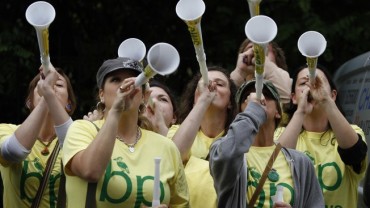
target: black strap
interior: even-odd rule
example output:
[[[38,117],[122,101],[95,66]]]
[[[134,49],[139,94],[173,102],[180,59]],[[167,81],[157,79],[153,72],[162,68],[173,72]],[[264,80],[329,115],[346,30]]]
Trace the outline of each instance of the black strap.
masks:
[[[85,208],[96,208],[96,199],[95,194],[96,196],[97,183],[88,183],[87,193],[86,195],[86,199]]]
[[[94,123],[91,121],[90,120],[91,124],[93,124],[97,131],[98,133],[100,129],[95,123]]]
[[[66,178],[64,172],[63,163],[61,163],[61,176],[59,185],[58,194],[57,208],[65,208],[66,206],[66,189],[65,191]]]
[[[88,187],[87,190],[85,208],[96,208],[96,196],[97,183],[88,183]],[[100,129],[99,128],[96,124],[90,121],[95,127],[98,132],[99,132]]]
[[[60,149],[59,143],[58,139],[51,155],[48,159],[47,164],[44,171],[42,179],[35,197],[32,203],[32,204],[31,208],[38,208],[40,205],[42,198],[43,193],[48,183],[49,178],[55,163]]]

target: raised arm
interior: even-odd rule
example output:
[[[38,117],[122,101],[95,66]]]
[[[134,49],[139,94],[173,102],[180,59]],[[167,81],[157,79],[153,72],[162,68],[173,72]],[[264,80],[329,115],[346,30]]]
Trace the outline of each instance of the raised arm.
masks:
[[[288,72],[281,68],[280,68],[266,56],[265,60],[264,71],[264,76],[263,74],[264,79],[271,81],[275,86],[279,92],[280,98],[283,103],[289,103],[290,101],[291,90],[292,80],[290,77]],[[237,61],[236,68],[231,72],[230,77],[233,80],[237,87],[240,87],[246,80],[250,80],[254,78],[255,69],[253,49],[249,48],[244,52],[239,54]]]
[[[43,96],[47,104],[49,111],[54,123],[57,136],[59,140],[60,145],[63,145],[64,141],[68,128],[73,122],[71,118],[64,107],[59,99],[56,91],[62,90],[66,91],[68,88],[67,84],[64,78],[56,71],[54,67],[51,66],[48,73],[44,79],[40,79],[37,86],[37,89],[40,95]],[[68,103],[68,98],[66,100]]]
[[[30,114],[22,124],[17,128],[13,134],[4,141],[1,147],[1,155],[6,161],[17,163],[23,161],[31,151],[32,148],[43,125],[43,121],[45,118],[48,110],[44,98],[40,98],[38,105],[34,108]]]
[[[298,102],[298,106],[291,119],[283,132],[278,139],[280,144],[285,147],[295,149],[297,144],[298,138],[299,135],[302,129],[303,124],[305,116],[311,112],[313,108],[313,105],[307,101],[309,90],[309,88],[307,88],[303,90],[302,97]]]
[[[324,81],[322,77],[318,76],[317,75],[315,87],[310,85],[312,84],[308,83],[306,84],[309,85],[311,94],[313,98],[316,102],[319,107],[321,107],[326,114],[329,121],[331,127],[335,135],[338,142],[339,147],[343,149],[347,149],[355,145],[359,138],[355,131],[348,122],[338,108],[335,102],[336,97],[338,92],[332,90],[331,92],[327,92],[327,91],[324,87]]]
[[[91,182],[95,182],[99,180],[104,173],[108,163],[110,160],[118,131],[119,124],[122,118],[128,118],[129,121],[126,123],[124,128],[128,131],[135,131],[136,134],[137,119],[130,119],[133,115],[128,113],[134,109],[130,109],[134,93],[138,93],[138,90],[134,88],[134,78],[126,78],[121,86],[122,89],[130,89],[122,92],[120,88],[117,89],[117,95],[111,109],[108,111],[105,122],[91,143],[87,147],[87,148],[80,151],[69,160],[66,166],[74,175]]]
[[[289,103],[291,94],[292,80],[288,72],[278,67],[275,63],[271,61],[266,57],[265,61],[264,70],[264,79],[271,81],[277,89],[280,96],[280,101],[283,103]]]
[[[43,123],[46,117],[48,110],[47,105],[44,99],[45,98],[40,98],[39,102],[35,107],[30,114],[14,133],[14,139],[18,139],[17,140],[22,146],[28,150],[31,150],[33,146],[44,123]]]
[[[207,110],[210,105],[216,94],[215,89],[215,83],[211,83],[209,87],[201,80],[198,85],[198,89],[201,94],[190,113],[182,123],[172,139],[178,148],[181,155],[182,161],[188,161],[190,154],[190,150],[192,146],[196,136],[201,124],[203,118]]]
[[[255,67],[253,63],[252,62],[253,56],[254,58],[253,50],[254,49],[250,48],[249,49],[239,54],[238,57],[235,69],[230,73],[230,77],[234,82],[237,87],[239,87],[247,80],[253,79],[254,75]]]
[[[59,127],[57,129],[58,138],[61,139],[60,143],[63,144],[64,138],[68,127],[72,122],[61,103],[56,94],[56,91],[61,90],[66,90],[67,84],[61,80],[58,80],[58,74],[53,66],[51,65],[49,72],[46,77],[42,74],[40,74],[40,78],[34,91],[29,93],[34,93],[33,100],[26,101],[33,104],[30,106],[36,106],[32,110],[30,114],[22,124],[16,130],[13,135],[3,142],[4,144],[1,149],[1,153],[4,158],[12,162],[18,162],[26,158],[36,141],[42,128],[48,129],[49,121],[47,116],[49,112],[52,117],[54,124]],[[43,71],[41,67],[39,71]]]
[[[243,173],[243,166],[245,166],[244,155],[250,148],[258,131],[259,127],[266,119],[266,114],[264,109],[257,102],[250,102],[244,112],[238,114],[230,127],[226,136],[215,141],[212,145],[210,151],[210,169],[218,196],[218,202],[224,205],[228,204],[227,201],[230,200],[230,192],[242,177],[246,177]],[[243,196],[243,192],[238,194],[242,197],[245,197],[246,191]]]

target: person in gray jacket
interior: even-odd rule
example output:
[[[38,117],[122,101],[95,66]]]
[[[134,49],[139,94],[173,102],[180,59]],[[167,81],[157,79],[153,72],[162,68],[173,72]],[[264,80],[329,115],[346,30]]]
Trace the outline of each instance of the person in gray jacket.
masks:
[[[272,158],[273,163],[269,165],[268,161],[276,147],[273,139],[274,131],[278,125],[281,119],[281,108],[279,104],[279,95],[275,87],[270,81],[263,80],[263,94],[260,100],[257,99],[255,92],[255,79],[243,84],[239,89],[236,96],[239,112],[232,124],[230,126],[227,135],[217,140],[212,144],[209,157],[211,174],[214,180],[214,184],[218,198],[218,207],[239,208],[246,207],[256,189],[267,164],[270,170],[255,203],[247,206],[250,207],[324,207],[324,201],[321,189],[317,179],[313,165],[309,158],[302,153],[291,149],[283,148],[276,156]],[[281,194],[283,197],[276,197]]]

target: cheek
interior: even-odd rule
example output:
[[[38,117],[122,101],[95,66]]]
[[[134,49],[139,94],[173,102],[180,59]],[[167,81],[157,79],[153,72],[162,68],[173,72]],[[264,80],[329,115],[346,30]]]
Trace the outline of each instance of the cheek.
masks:
[[[296,99],[300,99],[299,98],[304,90],[309,87],[305,85],[303,86],[296,86],[294,93],[295,93],[296,97]]]
[[[173,108],[171,104],[167,103],[161,103],[161,109],[162,113],[165,118],[167,122],[171,122],[173,118]]]
[[[159,102],[158,103],[160,106],[161,110],[163,114],[164,115],[168,116],[172,114],[173,113],[173,109],[171,105],[172,104],[167,103]]]
[[[299,95],[297,95],[298,90],[296,89],[294,93],[292,93],[291,97],[292,103],[296,105],[298,103],[298,99]]]
[[[56,92],[57,97],[59,98],[61,102],[63,102],[67,103],[68,101],[68,93],[67,89],[57,89]]]
[[[224,98],[228,100],[229,100],[231,94],[229,89],[227,88],[218,88],[218,94],[221,95],[219,96]]]

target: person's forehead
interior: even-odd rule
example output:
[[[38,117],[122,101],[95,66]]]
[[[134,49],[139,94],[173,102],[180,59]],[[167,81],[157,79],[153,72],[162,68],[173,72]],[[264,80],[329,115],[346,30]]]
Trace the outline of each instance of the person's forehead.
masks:
[[[62,82],[66,83],[66,78],[63,76],[59,74],[58,76],[58,80],[56,81],[64,81]]]
[[[209,78],[221,80],[228,82],[228,78],[227,77],[223,72],[219,71],[210,71],[208,72],[209,74]]]
[[[150,87],[151,93],[151,95],[163,95],[169,97],[169,96],[165,90],[160,87],[154,86],[152,87]]]
[[[309,73],[309,71],[308,67],[307,67],[303,68],[303,69],[299,71],[298,76],[298,78],[304,77],[308,77],[307,76]],[[320,76],[322,76],[326,78],[326,75],[325,74],[321,69],[317,68],[315,70],[316,74],[320,74]]]
[[[133,70],[132,69],[128,69],[122,68],[123,69],[118,69],[108,73],[106,76],[107,77],[115,76],[119,75],[122,76],[120,75],[136,76],[137,73]]]

